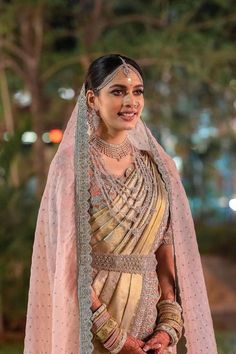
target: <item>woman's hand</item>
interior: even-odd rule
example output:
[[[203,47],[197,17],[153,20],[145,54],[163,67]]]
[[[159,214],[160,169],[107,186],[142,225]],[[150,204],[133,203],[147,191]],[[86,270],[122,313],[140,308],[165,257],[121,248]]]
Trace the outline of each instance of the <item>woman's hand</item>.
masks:
[[[128,336],[124,345],[122,349],[119,353],[120,354],[136,354],[145,353],[142,348],[146,344],[141,340],[132,336]]]
[[[161,332],[157,332],[151,339],[146,342],[144,348],[143,346],[143,351],[146,352],[150,350],[153,350],[155,354],[163,354],[165,349],[167,348],[170,343],[170,339],[169,335],[165,332],[163,331],[159,331]]]

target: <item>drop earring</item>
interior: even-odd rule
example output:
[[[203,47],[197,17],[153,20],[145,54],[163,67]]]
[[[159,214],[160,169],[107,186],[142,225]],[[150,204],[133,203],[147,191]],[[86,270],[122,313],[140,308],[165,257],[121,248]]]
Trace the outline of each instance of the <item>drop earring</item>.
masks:
[[[98,127],[100,122],[100,118],[95,110],[95,109],[91,108],[93,109],[89,109],[88,114],[88,121],[91,131],[94,132]]]

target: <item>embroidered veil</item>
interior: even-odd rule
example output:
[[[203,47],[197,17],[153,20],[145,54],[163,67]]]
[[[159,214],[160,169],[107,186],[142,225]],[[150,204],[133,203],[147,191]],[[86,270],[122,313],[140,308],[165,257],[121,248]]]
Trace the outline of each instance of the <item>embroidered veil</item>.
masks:
[[[46,186],[42,199],[38,216],[33,251],[27,317],[24,354],[89,354],[93,352],[91,328],[91,285],[92,277],[89,213],[89,175],[88,170],[89,164],[88,141],[90,133],[84,85],[77,103],[73,111],[64,134],[63,139],[51,163]],[[167,188],[170,207],[170,219],[173,236],[174,257],[175,261],[177,296],[183,309],[184,327],[184,335],[186,342],[186,352],[190,354],[198,354],[203,353],[213,354],[217,352],[209,306],[193,222],[187,198],[173,160],[168,156],[157,142],[145,124],[140,120],[134,129],[128,133],[131,143],[139,149],[146,150],[155,162]]]

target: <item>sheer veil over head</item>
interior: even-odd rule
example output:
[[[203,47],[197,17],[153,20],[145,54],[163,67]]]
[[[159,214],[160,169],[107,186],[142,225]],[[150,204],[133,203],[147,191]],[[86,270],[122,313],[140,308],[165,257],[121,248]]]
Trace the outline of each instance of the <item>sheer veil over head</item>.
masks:
[[[76,105],[68,122],[63,138],[50,166],[48,177],[38,216],[33,251],[27,317],[24,354],[89,354],[93,352],[91,328],[91,302],[92,262],[90,241],[91,235],[89,220],[89,188],[90,184],[89,175],[89,138],[91,134],[91,128],[86,100],[85,85],[83,85]],[[142,150],[147,151],[156,164],[166,186],[170,205],[171,225],[173,236],[177,297],[183,309],[185,348],[187,353],[192,354],[206,353],[211,354],[217,353],[212,322],[193,222],[187,198],[174,162],[164,151],[143,121],[139,120],[135,128],[128,133],[129,138],[133,145]],[[120,66],[124,64],[121,59]]]

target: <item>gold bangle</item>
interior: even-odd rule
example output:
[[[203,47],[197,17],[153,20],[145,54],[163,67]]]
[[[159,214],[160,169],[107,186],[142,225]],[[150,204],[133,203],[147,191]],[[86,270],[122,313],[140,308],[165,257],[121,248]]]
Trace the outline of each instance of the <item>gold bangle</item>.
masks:
[[[112,348],[114,344],[117,340],[120,334],[120,329],[117,327],[112,333],[106,342],[103,343],[103,345],[106,349],[110,351],[110,348]]]
[[[169,345],[172,346],[176,345],[179,339],[179,337],[177,335],[176,331],[170,326],[166,324],[160,324],[155,328],[154,333],[156,333],[160,331],[163,331],[170,335],[171,341]]]
[[[92,315],[92,316],[91,320],[94,321],[96,317],[97,318],[104,310],[106,310],[107,307],[106,304],[102,304]]]
[[[173,319],[170,319],[167,318],[160,320],[159,324],[160,323],[172,323],[173,325],[174,326],[182,329],[183,327],[183,321],[177,321]]]
[[[179,324],[180,322],[181,324],[182,318],[180,314],[170,313],[169,312],[161,314],[159,318],[160,318],[160,322],[163,322],[164,319],[169,319],[177,321]]]
[[[102,327],[96,332],[96,336],[102,343],[106,341],[112,333],[118,326],[117,322],[111,317],[110,317]]]
[[[180,313],[181,315],[182,311],[181,311],[176,307],[167,305],[163,305],[165,306],[158,307],[158,312],[169,311],[177,313]]]
[[[172,308],[163,308],[157,312],[160,314],[167,313],[172,313],[177,315],[182,316],[182,314],[179,310]]]
[[[115,349],[119,346],[122,336],[122,331],[119,327],[118,329],[118,333],[115,340],[113,342],[109,347],[110,348],[106,348],[110,351],[108,352],[112,352],[113,350],[117,350]]]
[[[161,322],[160,325],[163,324],[168,325],[175,329],[178,334],[181,334],[182,332],[182,330],[183,326],[172,320],[168,320]]]
[[[182,312],[182,308],[181,307],[178,303],[178,302],[170,300],[163,300],[157,304],[157,308],[160,309],[158,308],[165,306],[163,305],[167,305],[172,306],[172,307],[177,309],[181,312]]]
[[[98,331],[107,321],[111,316],[110,315],[107,310],[104,310],[101,315],[98,316],[93,322],[92,326],[92,330],[94,333],[98,332]]]
[[[119,340],[120,341],[116,344],[115,348],[114,348],[109,351],[113,354],[116,354],[120,352],[126,341],[127,337],[127,333],[123,330],[121,329]]]

